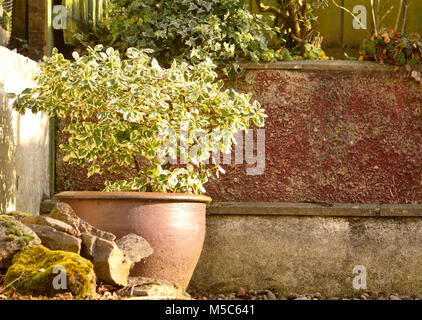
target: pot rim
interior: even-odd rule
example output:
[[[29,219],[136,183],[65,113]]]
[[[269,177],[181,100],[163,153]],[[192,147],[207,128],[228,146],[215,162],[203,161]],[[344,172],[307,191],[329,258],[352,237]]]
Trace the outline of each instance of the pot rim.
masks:
[[[213,200],[209,197],[204,195],[182,193],[148,192],[128,192],[114,191],[110,192],[102,191],[65,191],[54,195],[53,199],[64,200],[133,200],[156,201],[185,202],[197,202],[209,204]]]

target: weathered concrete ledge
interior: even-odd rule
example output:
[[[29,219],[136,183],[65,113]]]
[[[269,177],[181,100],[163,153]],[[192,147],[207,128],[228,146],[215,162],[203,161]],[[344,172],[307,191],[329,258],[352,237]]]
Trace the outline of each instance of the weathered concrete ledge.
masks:
[[[324,296],[338,296],[357,293],[352,284],[355,276],[353,269],[357,266],[365,266],[367,274],[367,289],[373,291],[396,292],[403,295],[408,295],[420,292],[422,285],[422,230],[421,207],[417,205],[357,205],[335,204],[330,207],[307,203],[215,203],[208,208],[206,237],[202,254],[190,284],[190,290],[201,292],[235,292],[240,286],[249,289],[262,289],[272,286],[279,294],[320,292]]]
[[[245,63],[240,65],[247,70],[290,70],[313,71],[339,71],[348,72],[346,71],[355,72],[395,72],[399,69],[403,69],[405,68],[388,65],[384,65],[379,63],[368,61],[331,60],[296,60],[292,61],[283,61],[272,63]]]
[[[208,206],[207,211],[207,215],[232,215],[277,216],[313,216],[336,217],[422,217],[422,205],[404,204],[350,204],[334,203],[334,204],[322,202],[310,203],[295,203],[273,202],[217,202]]]

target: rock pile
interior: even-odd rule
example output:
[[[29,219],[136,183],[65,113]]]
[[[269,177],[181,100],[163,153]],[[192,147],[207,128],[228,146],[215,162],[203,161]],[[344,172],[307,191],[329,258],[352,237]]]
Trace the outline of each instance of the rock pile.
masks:
[[[185,292],[181,287],[173,283],[168,281],[149,278],[141,277],[130,277],[127,286],[117,291],[117,295],[121,297],[130,297],[133,299],[143,300],[154,299],[163,299],[180,300],[191,299],[190,295]]]
[[[13,256],[22,250],[31,246],[41,244],[41,241],[36,234],[28,227],[19,221],[15,219],[12,215],[0,215],[0,269],[4,269],[8,268],[11,264]]]
[[[72,274],[69,292],[77,297],[94,297],[96,279],[115,287],[118,297],[148,298],[165,296],[175,299],[187,299],[191,297],[178,286],[168,281],[145,278],[129,278],[129,274],[135,263],[140,261],[152,254],[153,250],[146,240],[136,234],[129,234],[118,240],[113,234],[96,228],[78,217],[70,206],[58,201],[48,215],[36,216],[24,214],[15,214],[0,215],[0,269],[8,269],[5,278],[5,283],[14,283],[15,289],[19,290],[24,294],[41,294],[50,295],[51,292],[42,285],[43,279],[51,285],[53,264],[68,264],[72,270],[84,270],[77,276]],[[26,257],[33,255],[38,255],[41,261],[49,261],[53,263],[41,266]],[[36,284],[32,290],[30,284]]]
[[[39,238],[44,246],[52,250],[61,250],[76,253],[93,262],[95,272],[98,278],[112,285],[119,287],[126,286],[130,271],[134,264],[149,256],[153,251],[147,242],[140,236],[133,234],[128,235],[115,242],[116,237],[111,233],[95,228],[85,221],[78,217],[70,206],[66,203],[58,202],[49,215],[43,216],[34,216],[24,217],[21,221],[35,233]],[[121,248],[117,243],[122,243]],[[135,256],[133,252],[137,253]]]

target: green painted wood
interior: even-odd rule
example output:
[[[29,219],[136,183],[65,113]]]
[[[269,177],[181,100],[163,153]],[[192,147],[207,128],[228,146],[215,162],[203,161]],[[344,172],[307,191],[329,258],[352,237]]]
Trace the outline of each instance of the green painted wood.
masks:
[[[359,47],[363,40],[370,37],[372,35],[373,31],[371,20],[370,7],[370,0],[345,0],[343,6],[349,10],[352,11],[356,5],[363,5],[367,8],[367,12],[366,16],[367,20],[367,30],[361,29],[357,30],[353,28],[353,17],[348,13],[343,11],[343,25],[341,30],[342,34],[342,43],[343,47]],[[341,9],[335,7],[334,9],[341,10]]]
[[[342,10],[334,6],[333,7],[329,6],[331,7],[316,10],[314,15],[318,16],[318,25],[317,30],[323,38],[322,46],[331,47],[341,47],[343,42],[342,30],[343,20],[343,14]]]
[[[395,29],[396,21],[400,0],[381,1],[380,14],[375,13],[378,26],[378,30],[382,28],[388,28]],[[347,46],[358,47],[363,41],[371,36],[363,30],[357,30],[353,29],[352,24],[353,19],[349,14],[345,13],[344,15],[343,34],[343,45]],[[422,18],[422,1],[418,0],[406,0],[410,5],[408,9],[406,22],[405,33],[409,34],[415,32],[422,34],[421,22]],[[366,6],[367,10],[367,16],[368,30],[371,35],[374,31],[370,2],[369,0],[345,0],[345,7],[352,10],[355,5],[362,4]],[[390,10],[392,5],[394,5],[394,7],[385,17],[383,21],[381,21],[382,17]],[[399,31],[401,28],[401,24],[399,24]]]
[[[319,25],[317,29],[324,38],[323,45],[329,48],[347,47],[354,48],[359,47],[363,40],[368,38],[373,32],[373,26],[371,12],[370,0],[337,0],[337,2],[352,11],[354,6],[359,5],[364,5],[367,9],[367,31],[361,29],[357,30],[353,28],[353,17],[349,14],[338,8],[329,0],[329,4],[326,8],[317,10],[316,13],[319,18]],[[410,4],[408,9],[405,30],[406,34],[415,33],[422,34],[422,0],[406,0]],[[395,6],[391,12],[384,20],[380,27],[394,28],[396,20],[398,8],[401,0],[380,0],[383,8],[380,11],[380,17],[382,17],[386,11],[390,9],[391,5]],[[259,13],[259,9],[255,0],[249,0],[249,7],[253,13]],[[275,0],[267,0],[266,4],[273,4]]]
[[[409,9],[407,20],[406,28],[405,29],[407,33],[411,33],[414,32],[418,33],[422,36],[422,1],[420,0],[413,0]]]
[[[12,25],[12,36],[20,39],[27,40],[28,35],[27,24],[27,0],[14,0],[13,6]]]
[[[91,23],[95,24],[99,22],[102,18],[106,7],[107,0],[62,0],[62,5],[66,7],[68,16],[67,23],[67,30],[64,31],[64,39],[66,44],[76,44],[76,40],[74,38],[74,34],[80,32],[86,31]]]
[[[46,55],[51,56],[53,47],[54,47],[54,40],[52,24],[52,16],[53,0],[46,0],[47,2],[47,33],[46,37],[47,37]]]

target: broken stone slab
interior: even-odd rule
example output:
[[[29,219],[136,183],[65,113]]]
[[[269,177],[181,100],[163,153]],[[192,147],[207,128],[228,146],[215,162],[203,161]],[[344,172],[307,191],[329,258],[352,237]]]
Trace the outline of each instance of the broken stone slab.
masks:
[[[79,254],[81,250],[81,244],[82,242],[80,238],[76,237],[64,232],[58,231],[50,226],[33,224],[27,224],[28,227],[37,234],[41,241],[44,246],[52,250],[60,250],[74,253]]]
[[[76,215],[72,208],[67,204],[60,202],[58,202],[54,207],[52,211],[50,212],[49,217],[62,221],[70,225],[74,228],[79,231],[80,218]]]
[[[24,249],[32,246],[41,244],[41,241],[37,235],[28,227],[16,219],[12,216],[8,215],[0,215],[0,269],[4,269],[8,268],[11,264],[13,257],[19,252]]]
[[[28,216],[30,217],[26,217],[21,220],[24,224],[30,224],[43,225],[51,227],[57,230],[58,231],[64,232],[74,236],[78,236],[79,232],[79,231],[70,225],[64,222],[50,217],[44,216]]]
[[[149,244],[145,239],[138,235],[134,234],[129,234],[116,241],[117,245],[123,253],[129,257],[132,261],[136,263],[149,256],[153,253],[153,250]]]
[[[46,214],[50,214],[50,213],[54,208],[59,201],[60,200],[54,199],[49,199],[42,201],[40,207],[40,214],[44,215]]]
[[[127,297],[132,298],[136,297],[143,298],[153,297],[155,298],[159,297],[161,299],[191,299],[190,295],[178,285],[172,282],[166,280],[156,279],[144,277],[129,277],[127,286],[116,292],[121,297]]]
[[[79,228],[81,234],[89,234],[106,240],[113,241],[117,238],[114,234],[95,228],[85,221],[81,219],[80,221]]]
[[[113,286],[122,287],[127,286],[130,271],[134,264],[119,248],[114,242],[88,234],[82,234],[82,246],[81,255],[93,262],[95,272],[98,278]]]
[[[62,221],[70,225],[77,230],[78,230],[79,234],[89,234],[108,240],[113,241],[117,238],[113,234],[96,228],[90,225],[90,224],[78,217],[70,205],[62,202],[58,202],[50,213],[49,217]]]

